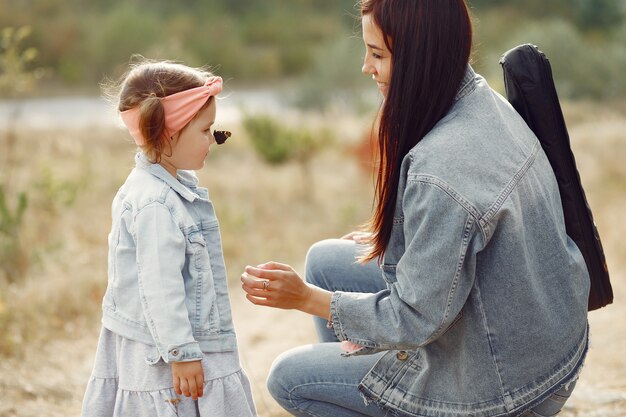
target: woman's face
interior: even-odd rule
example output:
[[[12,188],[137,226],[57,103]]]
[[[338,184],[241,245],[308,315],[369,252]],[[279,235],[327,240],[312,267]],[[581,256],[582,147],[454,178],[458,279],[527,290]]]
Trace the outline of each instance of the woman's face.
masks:
[[[388,49],[384,40],[384,36],[381,30],[374,20],[372,14],[367,14],[362,17],[362,22],[363,38],[366,50],[362,72],[367,75],[371,75],[373,80],[377,83],[379,91],[386,97],[391,79],[391,70],[392,64],[391,53]]]

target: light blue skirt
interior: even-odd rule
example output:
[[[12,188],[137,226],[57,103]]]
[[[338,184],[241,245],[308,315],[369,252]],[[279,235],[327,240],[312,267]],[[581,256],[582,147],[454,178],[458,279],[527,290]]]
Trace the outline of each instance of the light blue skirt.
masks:
[[[237,352],[206,353],[202,361],[204,372],[204,395],[196,401],[188,397],[177,395],[173,388],[170,365],[162,361],[150,366],[145,358],[155,358],[155,347],[127,339],[102,328],[92,374],[87,386],[83,402],[82,417],[223,417],[255,417],[256,413],[249,381],[240,365]]]

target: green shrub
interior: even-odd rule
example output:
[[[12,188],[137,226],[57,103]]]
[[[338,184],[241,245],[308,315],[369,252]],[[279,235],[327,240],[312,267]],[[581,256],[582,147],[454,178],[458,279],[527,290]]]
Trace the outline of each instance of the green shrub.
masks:
[[[21,234],[23,230],[24,216],[28,203],[27,195],[23,192],[18,195],[16,207],[12,209],[7,195],[3,186],[0,184],[0,267],[4,280],[10,283],[16,282],[19,278],[23,276],[28,267],[28,259],[27,250],[24,246],[21,239]]]
[[[305,196],[309,197],[313,195],[312,176],[310,166],[311,161],[318,152],[334,140],[332,134],[324,129],[313,131],[305,127],[295,129],[282,125],[274,119],[268,116],[245,116],[242,123],[256,152],[261,156],[263,160],[272,165],[282,164],[292,160],[298,163],[302,172],[303,187],[302,189]]]

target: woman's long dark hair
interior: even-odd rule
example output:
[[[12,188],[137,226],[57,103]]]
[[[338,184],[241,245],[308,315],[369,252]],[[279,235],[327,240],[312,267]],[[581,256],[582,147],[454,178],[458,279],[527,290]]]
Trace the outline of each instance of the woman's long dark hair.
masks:
[[[383,34],[386,44],[392,55],[392,72],[388,92],[383,105],[378,134],[378,143],[380,160],[376,181],[375,198],[375,211],[367,227],[372,233],[372,250],[360,260],[365,261],[383,256],[390,239],[397,196],[401,162],[407,154],[435,125],[450,110],[465,74],[471,51],[472,39],[471,19],[465,0],[361,0],[361,15],[371,15]]]

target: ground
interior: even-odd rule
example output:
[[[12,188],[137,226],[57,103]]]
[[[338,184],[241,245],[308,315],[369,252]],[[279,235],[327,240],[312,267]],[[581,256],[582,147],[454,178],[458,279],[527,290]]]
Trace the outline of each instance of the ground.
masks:
[[[70,417],[79,415],[83,392],[91,370],[99,329],[94,327],[83,331],[81,337],[53,342],[42,349],[29,350],[24,361],[9,360],[0,362],[0,417]],[[561,415],[565,417],[626,417],[626,327],[623,319],[626,315],[626,307],[618,304],[590,313],[592,343],[585,366],[575,390]],[[273,400],[265,388],[265,379],[274,358],[284,350],[314,341],[314,328],[308,316],[298,312],[268,309],[254,306],[246,301],[240,291],[234,288],[232,299],[234,319],[239,340],[241,361],[251,381],[260,417],[278,417],[287,416]],[[615,287],[617,298],[624,299],[626,288],[621,284]],[[619,282],[626,282],[622,276]]]
[[[234,151],[215,158],[201,180],[211,182],[217,200],[222,202],[220,218],[224,227],[225,257],[230,269],[233,316],[239,342],[241,362],[251,381],[260,417],[286,417],[268,393],[264,383],[272,362],[284,350],[316,340],[310,317],[302,313],[256,307],[246,301],[236,279],[246,262],[265,261],[279,253],[301,271],[306,248],[292,246],[298,240],[311,241],[336,234],[347,225],[333,219],[361,217],[362,212],[345,191],[347,183],[352,192],[364,196],[368,193],[356,190],[356,171],[344,164],[345,155],[337,152],[315,161],[315,179],[319,194],[291,209],[294,214],[293,223],[287,224],[277,207],[287,207],[298,191],[283,178],[299,178],[298,167],[274,169],[264,167],[245,146],[234,143]],[[75,240],[69,239],[62,253],[71,260],[65,269],[51,261],[43,276],[15,289],[11,294],[0,294],[0,309],[13,308],[12,320],[31,320],[44,315],[60,313],[59,305],[67,307],[66,318],[90,312],[86,320],[69,320],[62,337],[52,335],[42,343],[21,343],[17,351],[0,359],[0,417],[73,417],[79,415],[83,393],[91,370],[99,329],[96,314],[106,272],[106,221],[75,227]],[[615,304],[590,313],[591,347],[579,381],[561,416],[566,417],[625,417],[626,412],[626,253],[624,211],[626,204],[626,138],[626,111],[582,104],[566,108],[572,143],[583,181],[605,248],[615,296]],[[55,139],[48,134],[44,142],[36,135],[24,148],[24,158],[34,158],[33,149],[42,154],[66,155],[68,170],[72,161],[82,161],[91,182],[89,190],[81,190],[87,197],[77,203],[78,215],[71,213],[62,225],[68,229],[73,218],[107,218],[109,199],[123,177],[109,178],[100,174],[112,169],[112,164],[129,165],[125,158],[131,155],[126,144],[110,145],[105,138],[95,140]],[[256,190],[261,190],[264,198],[253,202],[247,197]],[[323,224],[306,221],[313,216],[327,220]],[[39,293],[62,294],[50,298],[40,297]],[[35,330],[46,334],[46,329],[37,324]],[[108,204],[92,205],[103,198]],[[58,305],[53,309],[46,308],[52,301]],[[337,175],[338,166],[347,170]],[[240,164],[232,171],[234,159]],[[28,167],[20,178],[33,170]],[[83,307],[87,303],[93,304],[93,308]],[[55,317],[51,325],[59,326]],[[26,321],[20,327],[29,328]],[[278,216],[273,222],[266,219]]]

